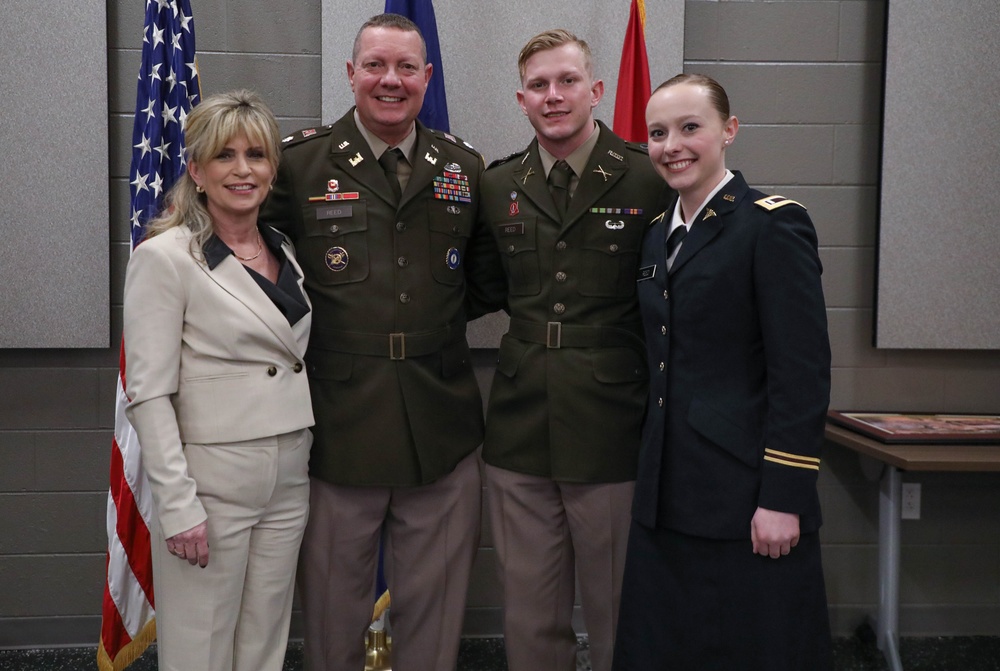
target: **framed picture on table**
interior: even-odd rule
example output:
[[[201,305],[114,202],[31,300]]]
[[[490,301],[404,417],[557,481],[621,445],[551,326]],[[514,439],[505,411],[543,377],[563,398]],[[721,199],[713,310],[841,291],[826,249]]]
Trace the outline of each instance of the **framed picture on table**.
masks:
[[[857,412],[830,410],[828,414],[829,421],[884,443],[940,443],[945,444],[1000,443],[1000,415],[974,414],[908,413]]]

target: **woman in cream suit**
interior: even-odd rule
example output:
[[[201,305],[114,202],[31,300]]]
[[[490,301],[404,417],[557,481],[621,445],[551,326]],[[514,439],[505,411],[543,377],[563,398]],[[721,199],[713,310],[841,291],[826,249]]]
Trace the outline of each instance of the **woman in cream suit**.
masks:
[[[136,430],[155,505],[152,545],[160,670],[280,670],[287,640],[298,549],[308,514],[308,457],[313,419],[303,360],[311,324],[310,308],[290,242],[271,228],[259,228],[256,217],[276,175],[279,130],[272,114],[254,93],[239,91],[206,98],[186,119],[188,169],[168,195],[168,205],[130,258],[124,292],[127,394],[131,400],[127,413]]]

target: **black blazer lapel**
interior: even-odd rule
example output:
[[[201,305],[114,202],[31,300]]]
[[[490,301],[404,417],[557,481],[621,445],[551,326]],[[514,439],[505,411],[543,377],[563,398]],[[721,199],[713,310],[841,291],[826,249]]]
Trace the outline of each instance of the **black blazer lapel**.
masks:
[[[696,217],[670,269],[670,275],[675,272],[694,256],[717,235],[723,230],[728,216],[750,189],[739,173],[735,173],[733,178],[715,195]],[[668,212],[672,213],[672,207]]]

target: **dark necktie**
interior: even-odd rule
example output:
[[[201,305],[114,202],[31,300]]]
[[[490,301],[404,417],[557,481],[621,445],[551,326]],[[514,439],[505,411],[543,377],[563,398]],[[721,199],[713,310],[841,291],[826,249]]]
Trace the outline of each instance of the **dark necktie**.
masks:
[[[686,226],[682,225],[672,231],[668,237],[666,243],[666,258],[670,259],[678,248],[688,232]]]
[[[548,180],[550,191],[560,216],[560,218],[564,218],[567,210],[570,199],[570,181],[573,171],[566,161],[560,160],[554,164],[549,173]]]
[[[397,205],[401,198],[402,192],[397,171],[398,162],[402,157],[402,153],[400,149],[396,148],[391,148],[384,151],[378,160],[384,171],[394,196],[394,201]]]

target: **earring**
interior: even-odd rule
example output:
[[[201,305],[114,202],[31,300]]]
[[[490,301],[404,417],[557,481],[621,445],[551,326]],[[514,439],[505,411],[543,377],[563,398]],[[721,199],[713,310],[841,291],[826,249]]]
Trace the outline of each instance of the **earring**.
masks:
[[[199,193],[204,193],[205,191],[203,187],[199,184],[196,184],[196,192]]]
[[[728,145],[727,146],[730,144],[730,139],[729,141],[728,139],[724,141],[724,145]]]

